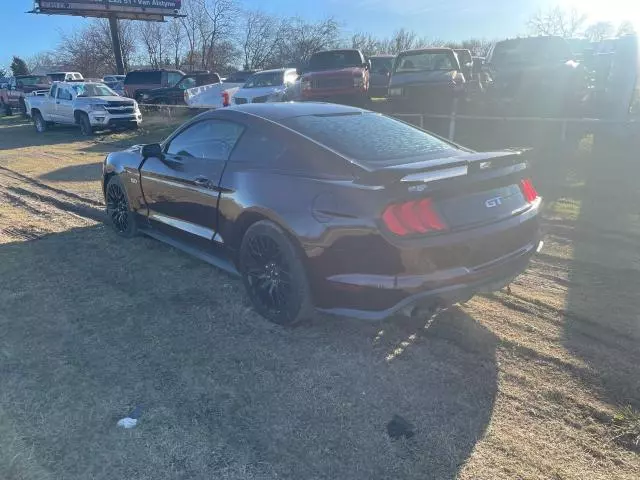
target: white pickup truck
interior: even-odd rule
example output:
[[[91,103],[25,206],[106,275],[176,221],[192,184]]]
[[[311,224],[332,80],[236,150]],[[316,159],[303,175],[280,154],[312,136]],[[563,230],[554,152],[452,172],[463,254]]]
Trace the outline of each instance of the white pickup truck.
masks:
[[[235,94],[255,72],[253,71],[241,71],[233,73],[221,82],[192,88],[185,90],[184,95],[184,101],[189,107],[196,108],[220,108],[224,106],[224,97],[223,95],[226,91],[230,103]]]
[[[143,119],[137,103],[133,100],[119,96],[104,84],[89,82],[54,82],[48,93],[42,96],[25,96],[26,113],[32,117],[37,132],[42,133],[51,125],[58,124],[78,125],[85,136],[92,135],[95,130],[102,129],[111,129],[121,127],[136,129]]]

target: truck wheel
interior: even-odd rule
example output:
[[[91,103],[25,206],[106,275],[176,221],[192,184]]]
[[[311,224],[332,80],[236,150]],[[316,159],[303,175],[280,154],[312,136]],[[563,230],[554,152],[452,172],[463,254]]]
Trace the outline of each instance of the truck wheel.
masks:
[[[83,113],[79,115],[78,122],[80,126],[81,132],[83,136],[92,136],[94,132],[92,127],[88,116],[86,113]]]
[[[47,129],[47,125],[42,116],[40,112],[36,111],[33,115],[34,124],[35,128],[38,133],[44,133]]]

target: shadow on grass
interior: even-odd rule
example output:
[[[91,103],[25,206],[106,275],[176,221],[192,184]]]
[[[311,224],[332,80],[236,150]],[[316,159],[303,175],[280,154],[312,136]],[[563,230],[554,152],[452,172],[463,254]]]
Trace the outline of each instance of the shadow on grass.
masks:
[[[567,302],[568,315],[565,321],[565,343],[567,348],[579,356],[592,368],[594,375],[592,380],[595,387],[601,390],[604,400],[620,406],[630,404],[640,409],[640,299],[639,293],[640,281],[640,211],[638,207],[640,167],[635,151],[625,151],[614,145],[599,143],[592,157],[586,158],[581,167],[586,182],[574,198],[579,201],[579,213],[569,232],[573,241],[573,259],[569,266],[570,285]]]
[[[329,317],[295,329],[282,329],[259,318],[249,307],[240,282],[147,237],[123,241],[102,225],[48,236],[36,241],[0,245],[0,370],[3,380],[0,403],[0,478],[18,478],[31,471],[54,478],[80,479],[247,478],[401,478],[406,479],[455,478],[490,422],[497,389],[496,337],[457,308],[430,320],[398,320],[375,325]],[[397,413],[415,425],[415,435],[409,440],[389,440],[384,425]],[[114,427],[135,405],[143,405],[143,415],[136,430],[124,431]],[[14,455],[21,445],[32,446],[30,455]]]
[[[82,137],[78,128],[73,126],[57,126],[49,128],[46,132],[38,134],[32,124],[20,119],[20,121],[0,122],[0,151],[21,148],[37,146],[45,146],[61,144],[69,144],[75,142],[86,140],[86,137]]]
[[[99,181],[102,175],[102,163],[99,162],[85,164],[68,166],[43,174],[38,178],[42,180],[56,182],[83,182],[95,180]]]

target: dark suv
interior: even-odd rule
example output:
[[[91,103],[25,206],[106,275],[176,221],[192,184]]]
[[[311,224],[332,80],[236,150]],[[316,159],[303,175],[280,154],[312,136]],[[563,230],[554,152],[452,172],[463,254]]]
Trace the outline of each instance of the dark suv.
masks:
[[[183,76],[177,83],[170,87],[158,88],[151,90],[141,94],[140,100],[144,103],[171,105],[184,104],[184,91],[190,88],[219,83],[221,82],[220,76],[216,73],[202,72],[190,73]]]
[[[176,84],[186,74],[179,70],[137,70],[128,73],[124,81],[124,90],[126,96],[140,101],[142,94],[154,89],[170,87]]]

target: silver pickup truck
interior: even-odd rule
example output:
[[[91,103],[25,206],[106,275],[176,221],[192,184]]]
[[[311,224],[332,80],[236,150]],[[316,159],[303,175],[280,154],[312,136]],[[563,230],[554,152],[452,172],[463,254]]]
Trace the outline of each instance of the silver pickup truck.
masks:
[[[25,97],[26,114],[32,117],[37,132],[42,133],[51,125],[58,124],[78,125],[85,136],[92,135],[95,130],[102,129],[129,128],[136,129],[143,119],[137,103],[133,100],[119,96],[104,84],[88,82],[54,82],[46,95],[29,96]]]

